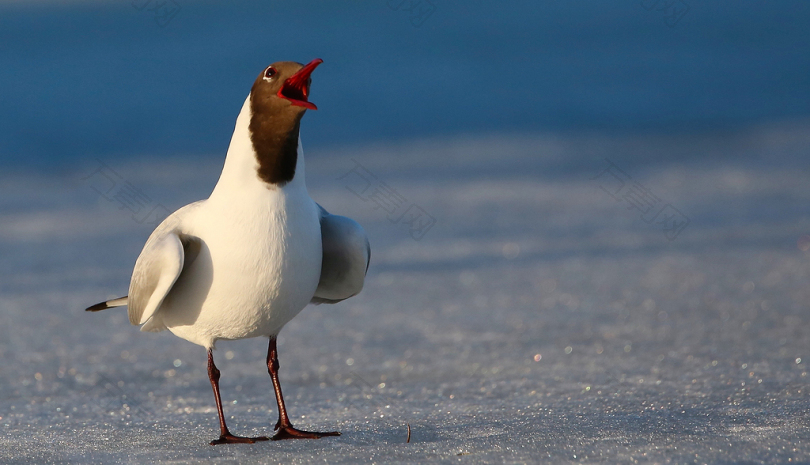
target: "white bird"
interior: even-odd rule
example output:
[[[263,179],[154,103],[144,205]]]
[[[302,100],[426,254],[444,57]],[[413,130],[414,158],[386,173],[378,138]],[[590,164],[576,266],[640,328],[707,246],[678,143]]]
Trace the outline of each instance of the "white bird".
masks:
[[[279,331],[309,303],[336,303],[361,292],[370,259],[370,247],[363,227],[348,218],[330,214],[310,198],[305,183],[304,159],[299,137],[300,121],[307,109],[318,109],[308,100],[311,72],[323,61],[317,58],[305,66],[294,62],[274,62],[257,77],[238,117],[221,176],[209,198],[184,206],[165,219],[151,234],[135,264],[128,295],[89,307],[88,312],[127,305],[130,322],[145,331],[169,331],[208,350],[208,373],[216,399],[221,436],[210,444],[251,443],[268,437],[249,438],[232,435],[225,424],[219,389],[220,373],[212,360],[216,341],[265,336],[269,338],[267,365],[275,391],[279,414],[273,439],[310,438],[340,435],[336,432],[318,433],[294,429],[287,414],[279,382],[276,340]]]

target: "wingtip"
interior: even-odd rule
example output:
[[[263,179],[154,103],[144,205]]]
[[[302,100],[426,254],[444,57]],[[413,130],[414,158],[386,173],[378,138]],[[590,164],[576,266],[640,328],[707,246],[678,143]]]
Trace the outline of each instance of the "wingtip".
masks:
[[[94,312],[100,311],[103,310],[110,308],[112,308],[107,305],[107,302],[103,302],[91,306],[85,309],[85,311]]]
[[[124,306],[128,304],[128,296],[125,296],[109,300],[96,304],[85,309],[85,311],[89,311],[94,312],[104,310],[111,308]]]

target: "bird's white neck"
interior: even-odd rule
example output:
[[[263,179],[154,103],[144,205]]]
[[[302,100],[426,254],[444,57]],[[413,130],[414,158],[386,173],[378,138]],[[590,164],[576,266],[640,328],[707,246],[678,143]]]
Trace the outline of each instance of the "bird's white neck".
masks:
[[[305,180],[305,165],[303,153],[299,138],[297,152],[297,162],[295,168],[295,174],[292,180],[282,186],[272,185],[261,179],[258,173],[259,164],[250,135],[251,108],[250,101],[250,95],[244,103],[236,122],[235,129],[228,150],[224,166],[220,177],[210,197],[232,196],[240,192],[255,191],[271,191],[280,189],[286,191],[302,189],[306,191]]]

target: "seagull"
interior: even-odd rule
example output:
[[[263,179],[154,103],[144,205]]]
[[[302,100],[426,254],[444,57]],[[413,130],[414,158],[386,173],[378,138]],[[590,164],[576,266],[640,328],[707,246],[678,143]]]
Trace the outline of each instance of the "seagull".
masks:
[[[135,264],[128,295],[91,306],[86,311],[98,311],[127,305],[130,323],[141,326],[141,331],[167,331],[207,349],[208,373],[216,401],[221,436],[210,444],[249,443],[270,439],[266,437],[243,437],[232,435],[225,423],[219,387],[220,372],[214,363],[213,352],[217,341],[261,337],[270,338],[266,362],[280,414],[272,440],[340,436],[339,432],[309,432],[294,428],[287,413],[278,376],[277,336],[282,328],[309,304],[337,303],[361,292],[372,254],[366,234],[361,226],[350,218],[330,214],[310,197],[305,184],[305,164],[299,136],[300,122],[306,110],[318,109],[308,100],[313,70],[324,61],[318,58],[305,65],[294,62],[275,62],[263,70],[253,84],[239,114],[220,178],[208,199],[186,205],[167,217],[151,234]]]

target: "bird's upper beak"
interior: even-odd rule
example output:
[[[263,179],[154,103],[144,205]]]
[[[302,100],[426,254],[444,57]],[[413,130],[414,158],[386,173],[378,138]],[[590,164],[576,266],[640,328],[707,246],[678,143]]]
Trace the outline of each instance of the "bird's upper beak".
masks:
[[[316,58],[310,62],[285,81],[279,90],[277,95],[282,98],[287,99],[292,105],[301,106],[313,110],[317,110],[317,106],[308,101],[308,97],[310,80],[310,76],[316,67],[324,61],[320,58]]]

